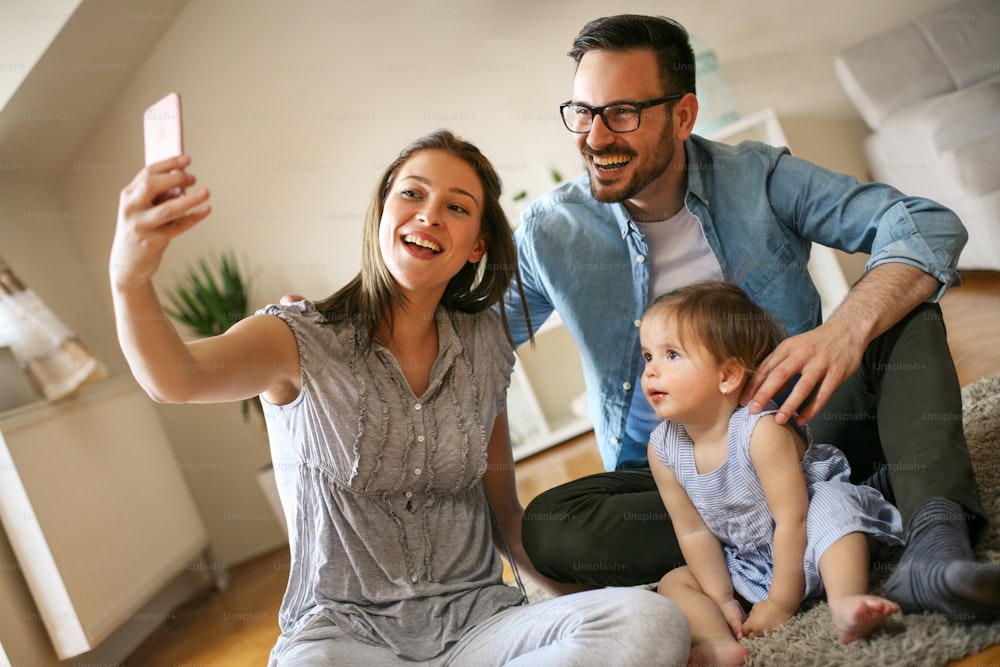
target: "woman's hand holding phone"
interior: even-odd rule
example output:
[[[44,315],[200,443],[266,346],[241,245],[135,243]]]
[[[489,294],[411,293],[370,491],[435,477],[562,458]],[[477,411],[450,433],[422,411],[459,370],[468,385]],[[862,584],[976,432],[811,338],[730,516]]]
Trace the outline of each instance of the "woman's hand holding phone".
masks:
[[[120,193],[118,218],[111,256],[112,279],[123,288],[150,280],[158,268],[164,251],[172,239],[191,228],[210,214],[209,193],[205,188],[188,191],[197,179],[186,171],[191,161],[183,152],[180,104],[180,95],[172,92],[149,107],[144,114],[145,166]]]
[[[191,159],[183,155],[145,166],[120,193],[117,225],[111,253],[112,280],[125,284],[149,281],[158,269],[164,251],[172,240],[198,223],[210,214],[209,191],[204,188],[189,190],[176,197],[157,202],[159,194],[174,189],[185,190],[195,184],[196,178],[185,170]]]

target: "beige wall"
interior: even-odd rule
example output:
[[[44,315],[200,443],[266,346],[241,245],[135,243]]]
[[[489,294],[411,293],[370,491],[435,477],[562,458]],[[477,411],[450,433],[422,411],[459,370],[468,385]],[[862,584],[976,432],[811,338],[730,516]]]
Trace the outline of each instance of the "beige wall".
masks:
[[[22,191],[6,179],[2,244],[28,258],[25,270],[50,292],[66,291],[59,308],[120,373],[124,371],[113,338],[106,268],[119,191],[141,165],[141,114],[144,107],[171,89],[183,94],[187,148],[194,161],[191,169],[213,193],[214,215],[170,248],[158,284],[169,285],[189,261],[211,250],[234,249],[254,272],[255,303],[265,304],[290,291],[315,298],[329,294],[358,270],[359,223],[378,173],[405,142],[430,129],[446,125],[478,143],[500,169],[510,194],[524,188],[536,194],[548,187],[546,169],[556,167],[569,177],[579,172],[572,142],[555,115],[556,105],[571,94],[572,61],[564,55],[574,34],[586,20],[609,12],[609,4],[592,0],[447,2],[430,7],[383,1],[348,4],[234,0],[190,1],[111,103],[108,112],[58,179]],[[715,50],[743,113],[774,106],[796,154],[865,177],[859,142],[865,130],[836,84],[830,59],[838,49],[946,3],[942,0],[848,0],[837,3],[803,3],[798,0],[675,2],[647,0],[628,3],[627,11],[672,14]],[[221,561],[235,563],[281,540],[251,473],[268,459],[265,445],[238,419],[238,406],[172,406],[161,411],[182,465],[188,465],[190,481]],[[27,210],[53,213],[47,224],[19,225],[15,243],[8,245],[9,223]],[[56,275],[38,269],[49,251],[64,258]],[[259,521],[232,520],[232,515],[249,512],[261,515]]]
[[[500,168],[509,192],[526,188],[536,193],[546,188],[545,169],[554,165],[570,176],[579,172],[571,141],[555,116],[556,105],[570,95],[572,63],[564,54],[581,23],[607,11],[603,1],[437,3],[431,8],[387,2],[353,3],[342,9],[327,3],[213,2],[191,2],[116,101],[105,122],[78,157],[78,163],[119,165],[96,175],[68,172],[59,189],[71,208],[93,212],[76,226],[90,262],[105,259],[116,190],[129,179],[141,159],[139,114],[146,105],[171,88],[184,95],[187,147],[194,159],[192,169],[213,192],[215,214],[201,228],[179,241],[164,265],[164,281],[203,250],[233,247],[257,271],[256,296],[263,303],[291,289],[315,298],[327,294],[356,272],[359,222],[378,172],[406,141],[434,127],[449,126],[478,143]],[[796,153],[834,168],[865,176],[858,141],[864,129],[836,84],[830,61],[836,50],[880,29],[944,3],[940,0],[824,3],[661,2],[631,2],[629,11],[672,13],[714,49],[745,114],[765,106],[775,107]]]

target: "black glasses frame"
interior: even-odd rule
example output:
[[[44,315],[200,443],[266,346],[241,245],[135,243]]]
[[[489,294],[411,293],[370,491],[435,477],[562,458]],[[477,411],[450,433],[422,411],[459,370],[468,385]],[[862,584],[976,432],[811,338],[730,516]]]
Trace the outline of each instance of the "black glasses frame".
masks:
[[[673,94],[667,96],[639,102],[618,102],[596,107],[567,101],[559,106],[561,118],[567,130],[576,134],[585,134],[590,132],[593,126],[593,118],[599,116],[607,129],[616,133],[628,133],[636,131],[640,125],[642,111],[647,108],[659,105],[675,99],[681,98],[685,94]],[[626,106],[633,107],[637,110],[636,127],[629,130],[616,130],[612,128],[604,114],[607,109],[614,107],[623,107]],[[570,107],[580,108],[588,110],[591,115],[591,127],[585,130],[575,130],[571,128],[564,111]]]

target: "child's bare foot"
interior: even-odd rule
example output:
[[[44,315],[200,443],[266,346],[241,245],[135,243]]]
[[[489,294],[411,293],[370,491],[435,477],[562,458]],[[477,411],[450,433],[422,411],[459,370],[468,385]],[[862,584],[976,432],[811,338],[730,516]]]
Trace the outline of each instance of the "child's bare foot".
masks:
[[[831,613],[838,633],[838,637],[841,643],[847,644],[868,636],[890,616],[900,611],[900,606],[894,602],[877,596],[865,595],[855,595],[846,597],[838,601],[835,608],[831,604]]]
[[[741,667],[749,653],[747,648],[735,641],[708,641],[692,646],[688,662],[688,667]]]

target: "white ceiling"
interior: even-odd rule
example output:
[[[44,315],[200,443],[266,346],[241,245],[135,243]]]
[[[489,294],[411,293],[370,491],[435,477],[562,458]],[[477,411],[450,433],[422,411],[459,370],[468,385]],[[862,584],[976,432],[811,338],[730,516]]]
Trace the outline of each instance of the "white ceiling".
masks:
[[[110,106],[188,4],[187,0],[0,0],[0,176],[18,172],[49,183],[72,169],[82,147],[109,112]],[[847,103],[833,81],[829,54],[853,42],[952,0],[882,0],[876,3],[859,0],[843,3],[803,3],[798,0],[770,0],[765,3],[744,3],[737,0],[707,0],[701,3],[686,3],[679,0],[636,0],[635,11],[645,5],[673,14],[718,52],[719,58],[744,108],[755,109],[776,105],[773,86],[760,85],[767,78],[791,82],[782,89],[779,113],[810,115],[818,107],[849,115]],[[472,15],[500,13],[496,20],[516,23],[499,28],[497,34],[558,34],[561,45],[588,18],[592,18],[605,5],[595,0],[549,0],[522,10],[508,0],[494,0],[464,11]],[[275,29],[300,30],[296,22],[315,14],[302,10],[311,3],[288,3],[288,19]],[[385,11],[378,2],[344,9],[370,18],[376,25]],[[228,34],[217,34],[221,51],[240,53],[243,44],[227,44]],[[819,88],[794,83],[819,78],[830,85]],[[463,26],[459,12],[455,20],[435,30]],[[216,3],[197,4],[198,10],[215,9]],[[563,63],[563,45],[551,51]],[[231,11],[241,3],[217,3]],[[521,14],[534,18],[525,24],[517,23]],[[563,27],[552,30],[553,17]],[[177,62],[189,63],[179,52]]]
[[[186,0],[5,0],[0,16],[0,105],[0,163],[7,172],[24,172],[34,178],[50,180],[64,171],[122,88],[184,7]]]

